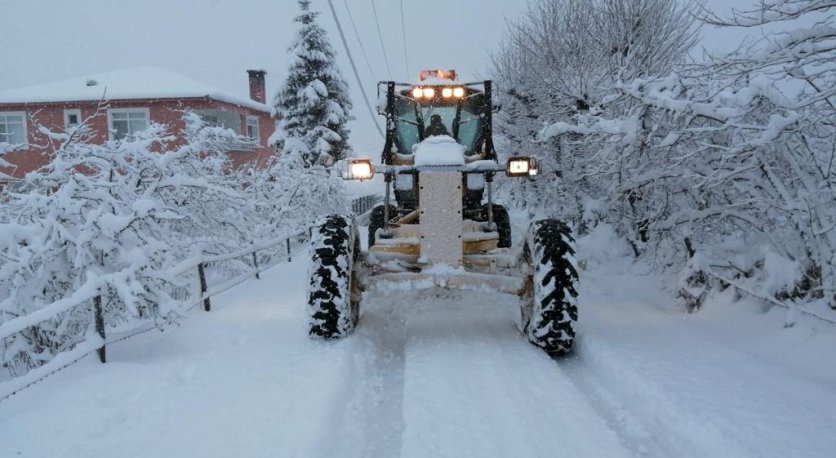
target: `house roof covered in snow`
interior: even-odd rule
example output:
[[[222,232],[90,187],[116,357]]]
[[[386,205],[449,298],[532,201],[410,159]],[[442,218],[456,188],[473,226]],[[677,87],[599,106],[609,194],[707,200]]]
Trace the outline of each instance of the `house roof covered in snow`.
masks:
[[[236,94],[164,69],[153,67],[136,67],[111,72],[72,78],[60,81],[8,90],[0,91],[0,103],[37,103],[83,101],[96,101],[105,98],[109,100],[150,99],[169,98],[209,98],[262,111],[270,111],[270,107],[266,105]]]

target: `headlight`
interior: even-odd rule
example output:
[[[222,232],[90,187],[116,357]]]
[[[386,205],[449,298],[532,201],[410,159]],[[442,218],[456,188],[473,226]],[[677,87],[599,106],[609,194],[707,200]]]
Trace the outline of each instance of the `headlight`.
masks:
[[[533,176],[537,175],[539,171],[538,162],[535,156],[517,156],[509,159],[506,166],[506,175],[510,177]]]
[[[455,87],[452,92],[454,97],[458,98],[462,98],[465,94],[465,91],[463,87]]]
[[[445,98],[449,98],[453,96],[454,94],[454,90],[451,88],[446,87],[442,89],[442,96]]]
[[[419,87],[415,87],[412,91],[412,94],[413,98],[421,98],[423,95],[423,89]]]
[[[370,160],[366,159],[349,159],[347,162],[347,166],[343,175],[344,179],[351,180],[357,180],[362,181],[371,179],[374,175],[374,167]]]
[[[428,88],[423,88],[423,94],[424,98],[433,98],[435,95],[435,89],[427,87]]]
[[[509,175],[528,175],[529,171],[529,164],[527,159],[516,159],[508,162],[507,171]]]

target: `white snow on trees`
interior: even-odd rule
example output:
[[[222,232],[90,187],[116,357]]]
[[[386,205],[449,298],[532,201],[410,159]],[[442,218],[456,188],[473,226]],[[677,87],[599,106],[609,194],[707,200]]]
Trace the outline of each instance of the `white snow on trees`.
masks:
[[[836,5],[819,0],[764,1],[727,19],[700,12],[706,22],[725,27],[749,27],[781,21],[783,30],[764,29],[762,40],[698,64],[682,63],[693,41],[694,21],[688,1],[681,6],[665,0],[616,1],[598,0],[591,2],[536,2],[528,19],[514,26],[505,47],[494,57],[495,77],[504,80],[501,95],[503,105],[498,124],[514,152],[539,153],[545,174],[515,190],[500,186],[499,194],[536,213],[560,214],[574,221],[582,232],[605,220],[630,242],[635,256],[650,256],[660,268],[682,269],[681,295],[696,308],[710,291],[732,287],[779,302],[805,302],[809,308],[836,306],[836,127],[836,43],[831,16]],[[799,28],[792,22],[813,14],[827,16],[813,27]],[[626,9],[655,8],[655,14],[631,16]],[[643,65],[659,55],[663,65]],[[624,29],[631,17],[642,19]]]
[[[350,112],[352,107],[347,85],[335,64],[335,53],[323,29],[317,23],[318,13],[310,11],[310,0],[300,0],[301,14],[294,19],[301,25],[289,49],[290,54],[288,76],[274,99],[274,113],[279,120],[276,132],[269,141],[283,154],[300,155],[305,165],[328,165],[345,158],[350,150],[348,143],[349,132],[346,124],[352,119]]]
[[[345,200],[339,195],[325,201],[311,190],[322,189],[315,179],[318,172],[326,183],[335,183],[321,167],[313,170],[301,180],[294,177],[293,167],[232,170],[226,153],[243,140],[231,130],[203,125],[197,115],[185,113],[187,129],[182,137],[171,135],[164,125],[153,125],[146,131],[124,140],[97,144],[85,124],[68,133],[49,132],[59,143],[51,163],[4,190],[0,208],[0,361],[13,374],[22,374],[89,338],[94,325],[89,299],[101,295],[108,330],[132,329],[144,323],[162,326],[177,320],[194,287],[194,272],[181,276],[179,266],[198,255],[235,252],[302,227],[322,208],[343,210]]]

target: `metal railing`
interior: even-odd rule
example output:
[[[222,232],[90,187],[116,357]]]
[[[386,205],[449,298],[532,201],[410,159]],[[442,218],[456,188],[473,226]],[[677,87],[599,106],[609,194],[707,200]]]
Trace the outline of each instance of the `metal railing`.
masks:
[[[375,205],[383,200],[382,196],[376,194],[372,194],[357,198],[352,201],[352,210],[355,215],[362,215],[366,213],[372,209]]]

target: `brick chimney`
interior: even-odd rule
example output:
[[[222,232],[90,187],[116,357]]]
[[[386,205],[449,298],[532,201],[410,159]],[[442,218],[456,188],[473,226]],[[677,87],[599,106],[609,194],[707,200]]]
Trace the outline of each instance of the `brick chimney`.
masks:
[[[249,82],[250,98],[257,102],[266,103],[266,96],[265,79],[266,71],[262,70],[247,70],[249,78]]]

